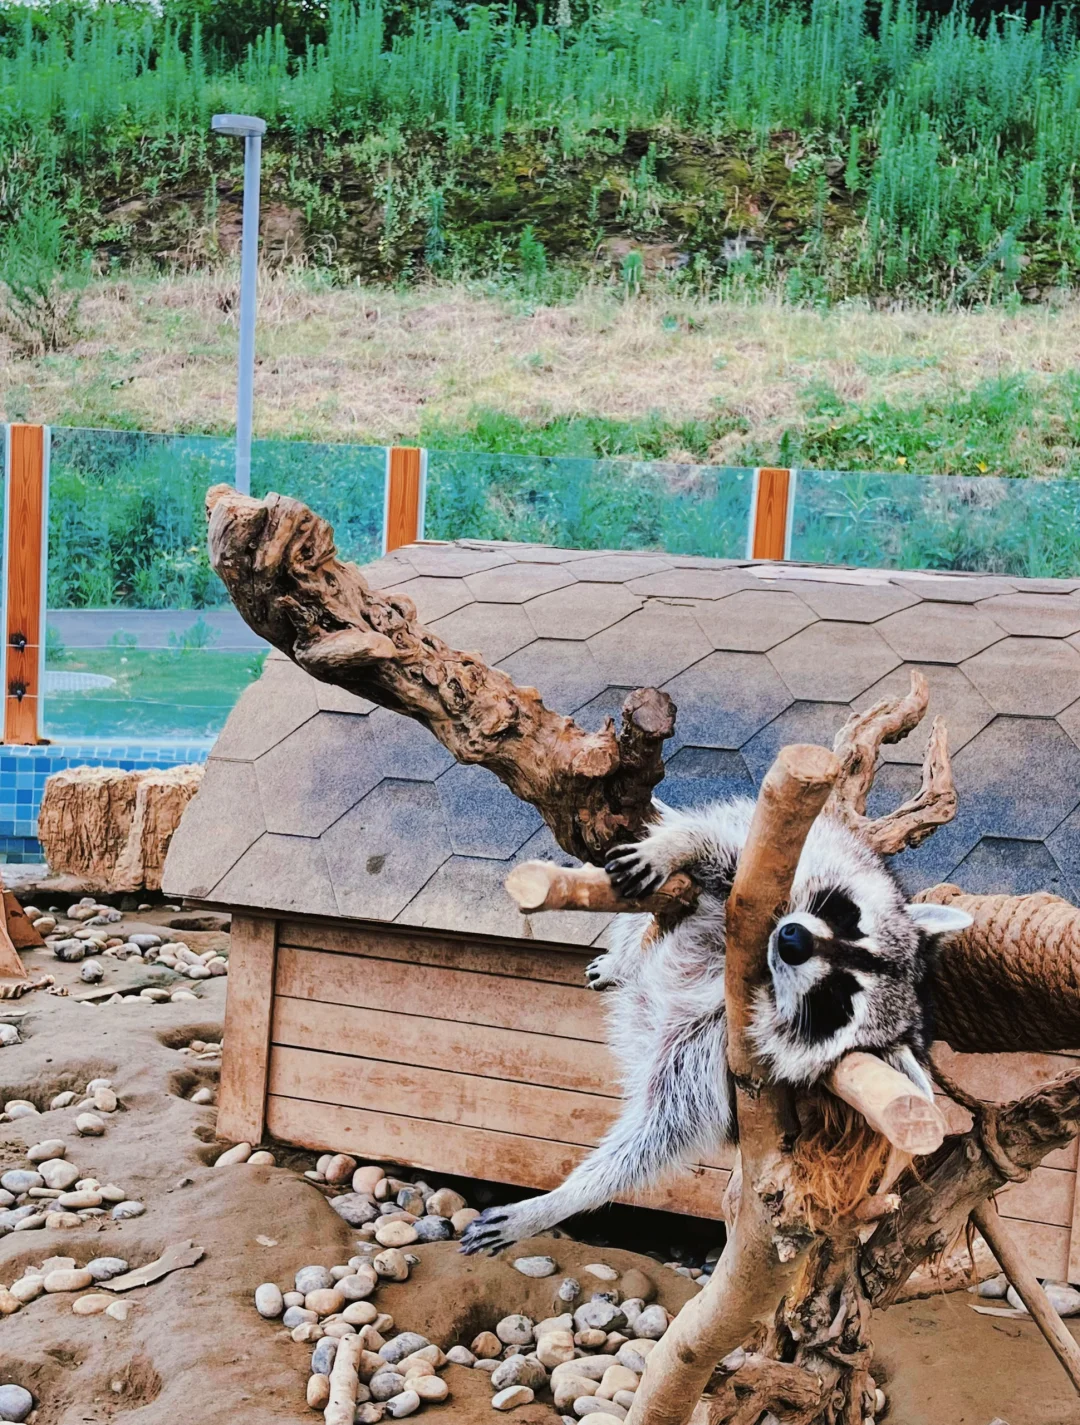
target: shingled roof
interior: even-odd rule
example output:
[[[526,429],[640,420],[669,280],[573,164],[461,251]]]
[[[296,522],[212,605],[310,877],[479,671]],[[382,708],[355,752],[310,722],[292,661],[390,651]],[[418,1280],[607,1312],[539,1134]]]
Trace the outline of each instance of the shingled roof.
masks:
[[[923,669],[931,685],[930,713],[946,716],[961,807],[955,821],[893,864],[911,890],[950,878],[970,892],[1051,890],[1075,899],[1080,886],[1080,582],[731,562],[649,553],[599,553],[520,545],[465,542],[411,545],[367,567],[375,586],[408,592],[426,623],[452,646],[476,651],[590,729],[617,712],[628,690],[651,683],[670,692],[679,709],[660,797],[678,806],[754,790],[779,747],[793,741],[829,742],[850,710],[907,687],[911,667]],[[164,875],[167,893],[216,904],[583,944],[602,937],[608,918],[572,912],[519,917],[502,888],[510,866],[535,857],[569,862],[538,817],[483,768],[458,766],[426,728],[315,680],[276,652],[237,704],[211,754],[202,786],[174,839]],[[870,810],[893,806],[916,789],[924,739],[918,734],[885,752]]]

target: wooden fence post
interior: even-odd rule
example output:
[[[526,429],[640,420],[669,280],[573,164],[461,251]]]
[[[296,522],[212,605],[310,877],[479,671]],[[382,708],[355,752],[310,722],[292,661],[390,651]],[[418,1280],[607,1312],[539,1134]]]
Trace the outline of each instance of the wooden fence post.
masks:
[[[786,468],[761,468],[755,471],[751,512],[748,556],[753,559],[784,560],[789,554],[791,518],[794,489],[794,472]]]
[[[388,452],[383,547],[384,554],[423,537],[423,514],[426,465],[426,452],[419,448],[394,446]]]
[[[45,633],[47,546],[47,430],[41,425],[11,424],[8,429],[7,466],[4,493],[3,683],[4,687],[3,743],[36,745],[40,739]]]

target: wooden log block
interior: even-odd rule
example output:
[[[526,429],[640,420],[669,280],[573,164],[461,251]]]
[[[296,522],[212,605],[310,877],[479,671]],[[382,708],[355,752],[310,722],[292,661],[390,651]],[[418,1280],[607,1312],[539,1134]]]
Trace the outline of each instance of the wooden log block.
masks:
[[[170,768],[127,771],[115,768],[79,767],[58,772],[47,780],[39,816],[39,834],[52,872],[74,875],[101,891],[159,890],[167,848],[184,810],[198,789],[203,769],[198,764]]]

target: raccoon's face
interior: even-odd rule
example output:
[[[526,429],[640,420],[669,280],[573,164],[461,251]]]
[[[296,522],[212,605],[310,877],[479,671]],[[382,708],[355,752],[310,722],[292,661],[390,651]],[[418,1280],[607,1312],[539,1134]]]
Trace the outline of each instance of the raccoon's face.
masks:
[[[862,907],[843,889],[830,888],[808,897],[808,908],[783,916],[769,940],[768,962],[772,983],[771,1003],[759,1005],[755,1038],[781,1078],[791,1082],[808,1082],[823,1075],[844,1053],[856,1048],[887,1050],[902,1043],[922,1050],[924,1009],[922,989],[936,939],[971,923],[966,913],[938,905],[904,905],[901,898],[874,896]]]

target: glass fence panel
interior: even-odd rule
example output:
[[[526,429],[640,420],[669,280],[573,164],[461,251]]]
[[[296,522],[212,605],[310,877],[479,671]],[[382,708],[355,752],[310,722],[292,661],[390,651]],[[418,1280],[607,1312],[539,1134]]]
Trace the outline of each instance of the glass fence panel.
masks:
[[[947,569],[1031,577],[1072,577],[1080,574],[1080,481],[850,473],[799,469],[796,480],[792,524],[791,559],[798,561],[896,569]]]
[[[48,598],[44,719],[48,737],[118,743],[207,742],[217,735],[241,691],[259,672],[267,649],[235,612],[206,555],[204,499],[208,485],[234,479],[234,445],[227,439],[57,428],[51,433]],[[301,498],[333,523],[342,556],[362,561],[377,556],[381,547],[386,459],[384,449],[279,441],[256,441],[252,453],[252,493],[259,497],[272,489]]]
[[[425,536],[432,539],[481,538],[543,543],[585,549],[654,549],[674,553],[730,558],[745,556],[753,480],[752,470],[616,460],[595,460],[430,451],[428,455]]]

